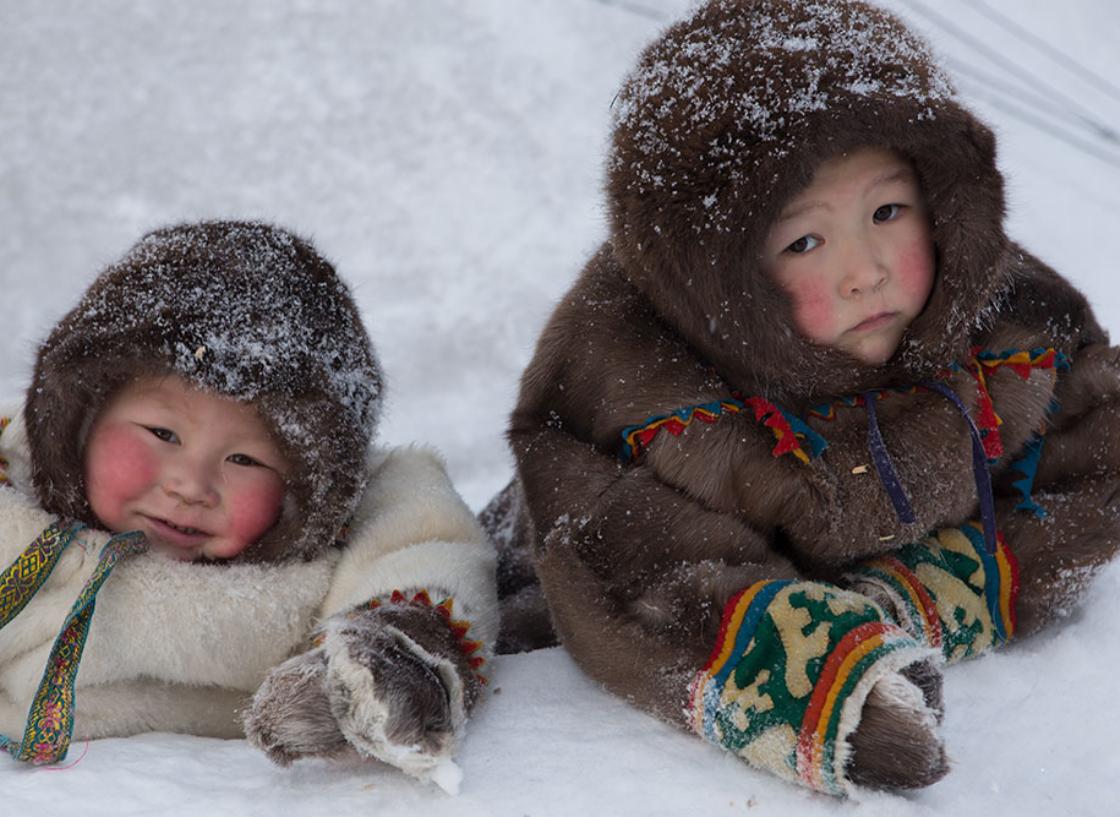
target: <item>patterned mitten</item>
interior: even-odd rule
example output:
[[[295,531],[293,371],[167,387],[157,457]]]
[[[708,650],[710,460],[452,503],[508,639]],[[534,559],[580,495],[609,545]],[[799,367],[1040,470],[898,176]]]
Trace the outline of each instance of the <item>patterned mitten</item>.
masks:
[[[375,758],[454,793],[462,776],[450,758],[466,719],[478,699],[484,679],[478,673],[478,644],[466,639],[468,624],[451,618],[451,601],[434,606],[424,592],[408,600],[400,594],[325,620],[315,637],[314,647],[274,668],[259,688],[243,718],[247,738],[282,766],[305,756],[334,756],[353,750],[363,757]]]
[[[930,756],[940,763],[943,756],[940,741],[933,733],[934,718],[918,689],[901,672],[937,656],[890,621],[876,605],[859,594],[818,582],[766,581],[755,584],[731,599],[725,609],[719,637],[708,664],[692,681],[689,708],[693,728],[709,741],[733,752],[752,764],[794,782],[831,794],[846,794],[853,788],[851,738],[859,726],[872,689],[889,693],[888,717],[895,713],[919,725]]]
[[[978,654],[1011,638],[1015,629],[1015,604],[1018,591],[1018,569],[1013,555],[1001,536],[997,537],[996,553],[988,554],[979,524],[971,523],[959,528],[943,528],[919,542],[907,545],[891,555],[877,558],[861,564],[845,577],[850,588],[876,601],[913,637],[942,652],[947,662],[953,663]]]

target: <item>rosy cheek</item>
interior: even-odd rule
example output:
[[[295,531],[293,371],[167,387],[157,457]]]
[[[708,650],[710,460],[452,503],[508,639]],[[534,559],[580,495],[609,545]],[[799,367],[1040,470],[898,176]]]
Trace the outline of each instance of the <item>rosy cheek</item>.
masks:
[[[831,299],[823,286],[814,281],[805,281],[787,286],[786,290],[792,299],[795,325],[799,332],[811,340],[818,342],[828,343],[833,341],[835,316]]]
[[[913,241],[901,251],[898,258],[897,273],[898,283],[912,311],[917,314],[924,306],[932,288],[934,276],[934,265],[931,246],[928,239]]]
[[[122,525],[126,512],[125,504],[143,495],[155,484],[159,469],[159,460],[152,447],[141,435],[148,433],[127,425],[108,424],[95,427],[87,444],[85,455],[85,475],[87,498],[95,516],[105,525],[114,531]]]
[[[255,542],[273,526],[279,517],[284,496],[284,485],[280,477],[271,471],[262,471],[260,478],[253,480],[252,484],[240,487],[233,492],[229,499],[230,515],[229,538],[239,543],[242,548]],[[233,552],[226,557],[237,554]]]

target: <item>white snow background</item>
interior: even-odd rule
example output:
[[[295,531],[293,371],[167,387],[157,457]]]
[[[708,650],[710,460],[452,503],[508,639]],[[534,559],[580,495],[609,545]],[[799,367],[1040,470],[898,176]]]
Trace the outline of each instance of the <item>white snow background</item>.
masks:
[[[35,346],[96,274],[149,228],[182,220],[226,216],[274,220],[311,237],[352,285],[389,377],[388,410],[379,436],[386,444],[426,441],[439,445],[464,496],[476,510],[511,476],[512,464],[502,436],[521,372],[549,310],[605,235],[601,175],[612,97],[642,46],[688,6],[687,0],[195,0],[179,3],[132,0],[0,0],[0,300],[5,338],[0,360],[0,395],[18,395],[29,376]],[[491,695],[471,722],[458,758],[466,777],[458,798],[375,765],[341,767],[315,761],[280,770],[243,742],[158,734],[74,745],[66,769],[31,769],[0,757],[0,809],[4,814],[427,815],[707,814],[796,815],[1115,815],[1119,769],[1120,567],[1104,571],[1081,607],[1042,635],[947,672],[945,727],[954,769],[942,783],[908,796],[867,793],[843,802],[786,785],[617,701],[585,678],[561,649],[501,659],[492,668]],[[1009,187],[1011,233],[1086,291],[1114,336],[1120,335],[1117,230],[1120,213],[1120,145],[1097,125],[1120,127],[1120,7],[1111,0],[898,0],[891,2],[949,57],[967,99],[998,130]],[[1023,30],[1108,81],[1112,90],[1047,55]]]

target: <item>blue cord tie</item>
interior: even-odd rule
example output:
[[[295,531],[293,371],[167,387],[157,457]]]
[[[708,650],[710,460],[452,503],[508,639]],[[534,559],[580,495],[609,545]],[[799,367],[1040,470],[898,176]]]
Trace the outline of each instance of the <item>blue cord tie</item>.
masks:
[[[862,394],[868,418],[868,441],[870,453],[881,483],[890,497],[899,521],[905,524],[913,524],[916,520],[911,504],[886,448],[878,425],[876,407],[877,393],[869,391]]]
[[[996,553],[996,527],[994,498],[987,458],[980,433],[972,419],[967,408],[956,393],[945,384],[934,381],[927,381],[922,385],[942,395],[954,405],[967,423],[972,441],[973,469],[979,501],[985,548],[990,555]]]
[[[972,445],[973,472],[978,495],[985,548],[990,555],[996,552],[996,526],[994,498],[987,458],[980,433],[970,415],[968,409],[954,391],[943,383],[928,381],[921,385],[936,392],[950,401],[963,417],[969,429]],[[875,406],[877,393],[869,391],[862,394],[868,417],[868,442],[870,454],[880,480],[892,503],[900,523],[911,524],[917,521],[909,498],[894,467],[881,435]]]

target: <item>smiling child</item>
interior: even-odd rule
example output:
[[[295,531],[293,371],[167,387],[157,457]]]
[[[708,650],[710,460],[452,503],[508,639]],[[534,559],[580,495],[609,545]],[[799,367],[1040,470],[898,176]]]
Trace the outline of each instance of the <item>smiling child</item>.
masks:
[[[372,445],[383,396],[382,372],[351,295],[330,264],[307,242],[280,228],[254,222],[202,222],[153,231],[101,274],[40,347],[25,404],[0,413],[0,568],[0,652],[0,742],[19,759],[45,764],[62,759],[71,740],[157,730],[248,739],[281,765],[303,757],[358,756],[382,761],[453,789],[458,773],[450,759],[480,693],[497,625],[493,549],[452,486],[438,456],[424,448],[384,449]]]

